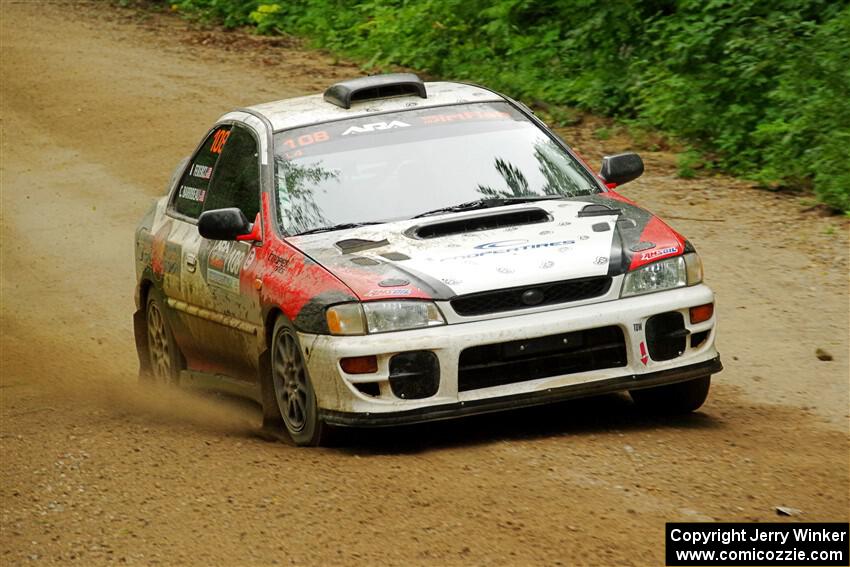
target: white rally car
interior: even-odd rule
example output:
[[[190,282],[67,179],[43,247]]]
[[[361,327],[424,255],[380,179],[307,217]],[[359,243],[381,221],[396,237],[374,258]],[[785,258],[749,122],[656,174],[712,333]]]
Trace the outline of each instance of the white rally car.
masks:
[[[722,369],[715,346],[714,294],[702,281],[702,264],[691,243],[659,219],[612,189],[642,174],[643,162],[633,152],[607,157],[597,175],[524,105],[483,87],[455,83],[424,83],[415,75],[395,74],[341,81],[322,94],[264,104],[224,114],[175,173],[167,193],[144,217],[136,233],[137,276],[135,329],[143,376],[162,382],[216,388],[251,397],[263,405],[265,425],[286,432],[299,445],[318,445],[333,426],[385,426],[441,419],[547,403],[582,396],[628,390],[636,402],[667,411],[693,411],[706,400],[712,374]]]

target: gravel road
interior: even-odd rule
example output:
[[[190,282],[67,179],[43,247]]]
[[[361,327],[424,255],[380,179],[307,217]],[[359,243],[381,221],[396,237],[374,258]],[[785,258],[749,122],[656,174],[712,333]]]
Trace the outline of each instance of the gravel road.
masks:
[[[689,417],[663,418],[640,414],[625,397],[613,396],[538,409],[388,431],[355,431],[341,447],[311,450],[265,440],[257,435],[257,409],[228,400],[138,389],[131,326],[133,285],[133,228],[153,199],[164,191],[171,170],[219,115],[234,107],[319,91],[334,81],[362,73],[359,68],[284,39],[266,40],[239,33],[192,29],[175,17],[114,9],[107,4],[2,1],[2,53],[2,365],[0,369],[0,562],[4,565],[568,565],[663,565],[665,521],[849,521],[848,454],[848,220],[807,209],[798,198],[756,190],[748,183],[722,176],[677,180],[674,155],[659,142],[593,135],[601,123],[592,117],[561,133],[595,164],[603,153],[642,146],[648,173],[623,191],[671,221],[704,255],[708,282],[717,291],[720,322],[719,347],[725,365],[703,410]],[[777,505],[801,510],[798,516],[777,518]],[[818,360],[816,348],[830,353],[833,361]]]

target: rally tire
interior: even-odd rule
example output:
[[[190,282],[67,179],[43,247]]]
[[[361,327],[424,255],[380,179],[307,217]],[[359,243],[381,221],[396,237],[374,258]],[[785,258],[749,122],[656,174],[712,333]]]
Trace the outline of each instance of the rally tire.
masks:
[[[140,380],[145,383],[163,386],[176,386],[179,381],[180,370],[184,367],[183,358],[176,343],[173,333],[168,322],[166,309],[161,296],[155,289],[151,289],[146,300],[145,315],[145,322],[148,362],[148,368],[141,372]]]
[[[656,413],[673,414],[683,414],[692,412],[700,408],[708,397],[712,377],[708,375],[699,378],[667,385],[635,390],[631,390],[630,394],[634,402],[640,407]]]
[[[318,402],[296,332],[285,318],[279,316],[273,331],[270,356],[270,376],[277,408],[284,431],[296,446],[318,446],[327,444],[331,430],[319,417]]]

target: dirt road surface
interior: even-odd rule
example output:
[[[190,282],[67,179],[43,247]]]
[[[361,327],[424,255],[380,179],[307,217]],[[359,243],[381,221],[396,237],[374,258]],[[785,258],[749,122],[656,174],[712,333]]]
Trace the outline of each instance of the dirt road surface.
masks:
[[[848,249],[846,220],[805,211],[798,199],[767,193],[726,177],[678,180],[671,153],[644,151],[649,173],[623,190],[673,222],[704,255],[708,280],[718,294],[721,351],[726,370],[717,377],[708,404],[693,416],[673,419],[640,415],[626,398],[615,396],[526,411],[389,431],[358,431],[337,448],[304,450],[257,437],[258,413],[248,406],[187,394],[140,391],[131,330],[134,225],[161,192],[174,165],[187,154],[213,121],[230,108],[321,90],[333,81],[360,73],[358,68],[282,40],[267,41],[215,30],[193,31],[175,17],[140,15],[99,4],[2,1],[2,353],[0,458],[0,565],[463,565],[662,565],[665,521],[848,521]],[[596,140],[592,119],[562,134],[592,160],[630,144],[624,139]],[[800,509],[799,516],[777,518],[776,505]],[[818,347],[833,355],[833,361],[817,360]]]

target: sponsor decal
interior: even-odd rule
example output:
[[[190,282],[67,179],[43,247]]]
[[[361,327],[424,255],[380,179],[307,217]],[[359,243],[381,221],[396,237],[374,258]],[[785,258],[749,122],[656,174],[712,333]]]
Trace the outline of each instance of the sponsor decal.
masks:
[[[468,111],[466,112],[447,114],[438,114],[421,117],[423,124],[429,124],[475,120],[506,119],[510,118],[510,114],[506,112],[496,111]]]
[[[204,249],[208,240],[200,251],[203,256],[206,252],[206,278],[208,285],[220,288],[231,292],[238,293],[240,288],[239,276],[247,254],[246,244],[230,241],[216,241],[208,248]]]
[[[269,263],[271,264],[272,268],[275,272],[284,272],[289,262],[289,260],[285,258],[274,253],[269,253],[267,257]]]
[[[194,177],[206,180],[209,180],[212,174],[213,168],[210,166],[198,164],[193,164],[189,174]]]
[[[661,248],[663,249],[654,250],[641,254],[641,261],[651,260],[677,253],[679,249],[676,247]]]
[[[352,126],[342,133],[342,136],[353,134],[366,133],[397,128],[401,128],[410,127],[410,124],[398,120],[394,120],[390,122],[378,122],[366,124],[359,126]]]
[[[163,278],[166,272],[165,259],[167,246],[167,242],[171,229],[171,222],[166,222],[153,234],[151,245],[150,261],[152,271],[157,278]]]
[[[633,329],[636,333],[637,332],[641,331],[643,327],[641,322],[639,322],[633,324]]]
[[[249,265],[253,263],[256,258],[256,250],[253,246],[246,256],[243,266],[243,269],[247,268]]]
[[[641,355],[640,359],[643,365],[646,366],[648,361],[648,357],[645,344],[642,340],[639,345],[640,349],[640,353]]]
[[[180,198],[200,203],[205,202],[206,190],[185,185],[182,185],[179,192],[179,196]]]
[[[550,260],[548,260],[541,263],[540,268],[543,269],[548,269],[553,267],[555,263]]]
[[[505,247],[518,246],[529,242],[525,239],[516,239],[514,240],[509,240],[493,242],[479,245],[475,246],[476,249],[482,249],[501,248]]]
[[[440,261],[442,262],[454,260],[479,258],[490,255],[523,252],[540,249],[573,245],[576,241],[570,240],[557,241],[531,244],[525,244],[517,246],[506,245],[503,243],[512,241],[504,241],[476,246],[475,249],[483,249],[476,253],[445,258]],[[569,250],[569,247],[561,250],[564,251]],[[515,243],[524,241],[513,241]],[[502,246],[493,246],[494,244]]]
[[[168,240],[165,245],[162,265],[164,274],[179,274],[182,248],[179,244]]]
[[[501,267],[496,270],[500,273],[506,274],[510,274],[516,272],[513,269],[505,267]]]
[[[602,265],[608,263],[608,258],[600,256],[597,256],[594,260],[594,264],[598,265]]]
[[[366,297],[376,297],[399,296],[406,296],[411,294],[411,290],[404,288],[386,288],[382,289],[373,289],[366,293]]]

